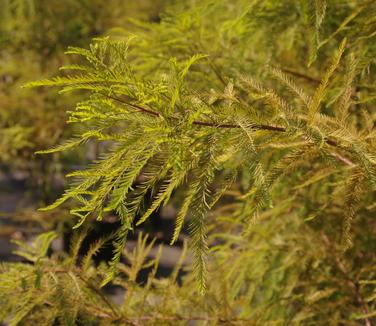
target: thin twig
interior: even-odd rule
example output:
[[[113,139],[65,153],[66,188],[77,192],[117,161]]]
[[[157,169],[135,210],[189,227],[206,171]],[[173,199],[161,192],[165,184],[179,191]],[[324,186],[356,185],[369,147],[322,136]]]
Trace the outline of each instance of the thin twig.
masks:
[[[331,155],[341,161],[345,164],[351,167],[355,167],[356,165],[351,161],[347,158],[342,156],[339,154],[335,152],[330,152]]]
[[[103,94],[105,96],[116,101],[134,108],[144,113],[158,117],[162,116],[160,113],[125,100],[109,95]],[[232,129],[235,128],[240,128],[240,126],[236,124],[217,124],[209,122],[201,121],[192,121],[192,125],[211,127]],[[251,128],[255,130],[266,130],[278,132],[286,132],[286,127],[268,125],[262,124],[254,124]],[[331,152],[331,155],[347,165],[354,167],[356,165],[348,159],[335,152]],[[334,147],[340,147],[337,142],[331,139],[325,139],[326,143]]]
[[[317,85],[320,84],[321,81],[318,79],[300,72],[287,68],[280,67],[274,66],[277,68],[286,73],[294,76],[300,78],[307,80],[307,81]],[[374,86],[370,85],[362,84],[364,85],[360,84],[355,86],[359,87],[357,88],[363,89],[374,88]]]
[[[279,67],[279,69],[288,74],[290,74],[296,77],[304,79],[315,84],[320,84],[320,80],[310,76],[296,71],[288,68],[283,68]]]
[[[253,321],[251,319],[237,318],[230,319],[205,316],[181,316],[177,315],[173,316],[161,316],[145,315],[143,316],[131,318],[126,318],[125,321],[130,322],[131,320],[146,321],[156,321],[158,320],[163,321],[161,320],[168,321],[187,321],[185,322],[194,321],[214,321],[228,325],[230,323],[242,323],[247,322],[247,325]],[[119,318],[118,321],[122,321],[122,318]]]
[[[111,95],[101,93],[104,95],[104,96],[119,102],[125,104],[145,113],[155,116],[160,116],[160,114],[159,113],[145,108],[131,102],[123,100],[119,98],[111,96]]]
[[[153,116],[160,117],[161,115],[160,113],[151,110],[141,106],[125,100],[109,95],[106,94],[105,96],[121,103],[132,107],[139,110],[140,111]],[[214,127],[223,128],[240,128],[240,126],[235,124],[217,124],[209,122],[199,121],[193,121],[193,123],[191,124],[202,126]],[[284,127],[274,126],[260,124],[256,124],[252,126],[252,128],[262,130],[278,131],[283,132],[287,130]]]
[[[208,122],[199,121],[195,121],[191,124],[202,126],[214,127],[223,128],[240,128],[240,126],[235,124],[216,124]],[[260,124],[255,124],[251,126],[253,127],[251,128],[258,130],[266,130],[275,131],[284,132],[287,130],[283,127],[275,126]]]

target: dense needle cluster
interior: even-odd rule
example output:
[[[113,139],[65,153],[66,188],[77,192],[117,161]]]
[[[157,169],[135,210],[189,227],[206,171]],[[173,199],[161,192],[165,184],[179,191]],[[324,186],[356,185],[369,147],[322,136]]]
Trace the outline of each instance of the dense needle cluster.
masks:
[[[242,1],[221,0],[174,4],[158,23],[135,22],[132,33],[117,30],[107,37],[95,39],[89,48],[70,47],[66,54],[77,56],[77,64],[62,67],[62,76],[33,83],[28,86],[59,86],[63,93],[74,91],[84,92],[86,97],[69,112],[69,123],[78,124],[80,132],[66,142],[41,153],[65,151],[88,142],[102,142],[106,151],[85,169],[69,173],[70,185],[56,202],[43,209],[53,209],[68,201],[72,207],[70,211],[77,219],[76,229],[93,219],[102,220],[106,214],[116,214],[122,224],[113,237],[115,249],[110,265],[100,278],[103,285],[117,279],[128,233],[133,231],[163,205],[172,202],[179,207],[171,243],[177,242],[184,225],[188,226],[196,287],[192,290],[190,276],[174,290],[182,305],[163,312],[164,320],[150,305],[151,319],[138,319],[141,325],[158,320],[163,324],[185,321],[186,311],[205,324],[227,323],[250,325],[371,325],[376,312],[375,291],[375,194],[376,180],[375,131],[375,102],[376,6],[373,1]],[[204,304],[196,309],[183,300],[203,300]],[[196,289],[205,296],[193,299]],[[145,197],[151,195],[152,201],[145,207]],[[158,284],[147,289],[158,291]]]

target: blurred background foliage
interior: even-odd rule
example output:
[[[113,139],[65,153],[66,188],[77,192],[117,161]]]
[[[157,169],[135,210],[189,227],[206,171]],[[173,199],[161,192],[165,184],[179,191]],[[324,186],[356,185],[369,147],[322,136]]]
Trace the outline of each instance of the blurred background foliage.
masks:
[[[40,199],[44,202],[48,197],[54,174],[58,173],[60,157],[35,156],[34,151],[48,148],[75,132],[66,123],[66,110],[79,100],[81,94],[75,94],[68,97],[57,96],[57,91],[53,89],[33,91],[21,89],[22,85],[31,80],[42,77],[50,77],[57,74],[59,67],[68,64],[70,58],[64,55],[68,46],[83,46],[89,44],[92,38],[103,35],[114,27],[132,28],[127,21],[129,17],[146,20],[159,20],[158,14],[164,8],[164,1],[130,1],[112,0],[108,1],[94,0],[69,0],[65,1],[53,0],[0,0],[0,163],[3,168],[12,171],[23,169],[30,184],[43,190]],[[72,156],[68,160],[76,165],[80,160]]]

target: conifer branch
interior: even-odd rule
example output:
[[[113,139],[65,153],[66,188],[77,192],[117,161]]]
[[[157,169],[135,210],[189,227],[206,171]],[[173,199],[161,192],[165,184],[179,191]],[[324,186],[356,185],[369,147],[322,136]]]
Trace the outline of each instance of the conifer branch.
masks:
[[[0,324],[125,324],[125,326],[194,324],[263,325],[276,324],[359,324],[372,326],[376,315],[375,257],[373,241],[375,225],[374,216],[374,190],[376,189],[376,144],[374,101],[376,97],[375,77],[373,73],[376,27],[374,0],[310,0],[288,1],[265,0],[265,1],[230,0],[175,1],[165,14],[160,15],[160,22],[137,21],[123,34],[94,39],[89,47],[69,47],[67,54],[80,56],[74,65],[67,56],[61,76],[29,84],[29,86],[59,86],[62,93],[75,92],[67,104],[77,103],[67,114],[68,122],[76,124],[70,139],[40,154],[62,152],[76,148],[84,154],[88,142],[99,148],[86,166],[68,175],[69,185],[63,195],[47,208],[48,211],[68,201],[71,215],[80,219],[75,227],[110,217],[116,230],[85,248],[90,237],[80,234],[72,240],[71,250],[67,255],[48,249],[55,234],[40,235],[33,243],[16,241],[19,248],[15,253],[30,262],[0,263]],[[155,214],[164,218],[164,207],[175,217],[175,226],[167,229],[163,223],[163,240],[173,233],[171,244],[187,236],[191,241],[184,242],[184,251],[177,265],[175,256],[154,251],[154,241],[141,236],[134,246],[125,240],[144,226],[140,225]],[[8,114],[18,123],[20,108],[45,102],[29,101],[14,90],[14,97],[25,102],[8,101],[8,76],[4,76],[6,112],[0,115],[6,130],[0,130],[0,153],[17,153],[31,131],[16,137],[23,128],[8,128]],[[118,0],[66,0],[65,8],[81,8],[96,20],[97,12],[106,13],[106,16]],[[5,0],[5,18],[18,12],[23,17],[25,6],[38,0]],[[92,259],[110,238],[112,241],[112,259],[105,264]],[[109,282],[122,288],[122,304],[112,301],[103,285]],[[164,257],[173,258],[168,263],[175,264],[172,275],[159,279]],[[40,92],[48,94],[48,120],[55,120],[54,92]],[[23,29],[4,23],[6,42]],[[185,243],[190,244],[192,256],[185,256]],[[37,19],[22,19],[37,22],[44,17],[36,10]],[[47,20],[52,27],[59,23],[58,19]],[[45,138],[44,126],[37,138]],[[23,37],[15,52],[25,45]],[[35,147],[50,148],[51,142]],[[13,53],[4,52],[7,62]],[[12,63],[9,73],[17,72]],[[22,117],[20,124],[30,126]],[[303,63],[316,64],[312,69]],[[55,72],[42,70],[47,76]],[[342,257],[341,252],[353,245]],[[332,239],[342,239],[342,245]]]
[[[107,94],[102,94],[102,95],[126,105],[130,106],[146,114],[152,115],[157,117],[161,117],[160,113],[145,108],[141,106],[127,101]],[[237,128],[242,128],[238,125],[234,124],[215,124],[210,122],[200,121],[196,120],[192,122],[193,125],[209,127],[222,128],[228,129]],[[278,132],[286,132],[286,128],[280,126],[276,126],[261,124],[253,124],[251,129],[258,130],[266,130]],[[332,156],[338,159],[347,165],[352,167],[356,165],[349,159],[344,157],[337,153],[331,152]],[[336,147],[340,147],[338,143],[331,139],[325,139],[325,142],[329,145]]]
[[[101,94],[108,98],[112,99],[121,103],[132,107],[138,110],[147,114],[152,115],[157,117],[161,117],[161,114],[141,106],[113,96],[105,94]],[[211,127],[224,128],[240,128],[240,126],[235,124],[217,124],[209,122],[201,121],[196,121],[196,120],[191,123],[194,125]],[[265,130],[285,132],[287,130],[283,127],[275,126],[260,124],[255,124],[254,123],[253,128],[257,130]]]

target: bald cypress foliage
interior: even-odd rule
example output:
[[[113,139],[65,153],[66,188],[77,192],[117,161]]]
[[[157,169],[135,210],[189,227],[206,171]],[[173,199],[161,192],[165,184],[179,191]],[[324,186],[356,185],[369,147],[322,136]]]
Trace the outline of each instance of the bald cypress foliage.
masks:
[[[111,264],[89,275],[103,286],[111,281],[127,289],[123,306],[113,308],[112,303],[96,314],[79,305],[71,304],[68,296],[61,304],[68,315],[58,320],[65,324],[83,314],[115,324],[120,321],[133,325],[183,325],[190,321],[204,325],[228,324],[257,325],[373,325],[376,314],[375,289],[375,195],[376,173],[375,138],[375,100],[376,6],[373,1],[220,1],[173,4],[159,22],[149,23],[134,20],[134,31],[116,30],[108,37],[94,39],[89,48],[71,47],[66,53],[77,58],[77,64],[62,67],[63,73],[51,79],[32,82],[27,86],[57,86],[62,93],[83,92],[87,97],[70,109],[68,122],[80,126],[80,132],[69,140],[38,154],[69,150],[88,142],[104,143],[106,152],[86,168],[69,174],[70,184],[59,199],[42,210],[49,210],[68,203],[77,232],[93,219],[101,220],[108,214],[115,214],[121,223],[112,238],[115,248]],[[140,287],[126,266],[121,263],[128,235],[152,217],[152,213],[169,202],[178,207],[172,243],[176,242],[185,227],[188,231],[192,263],[181,285],[176,283],[176,273],[163,281],[154,277],[159,257],[149,263],[153,266],[147,286]],[[61,293],[90,289],[90,283],[74,278],[79,271],[88,271],[90,254],[84,266],[71,268],[67,274],[72,285],[62,284]],[[22,318],[31,312],[17,311],[12,314]],[[148,250],[141,237],[139,243],[140,252]],[[145,195],[152,193],[151,203],[145,207]],[[14,278],[12,267],[5,267],[7,275]]]

